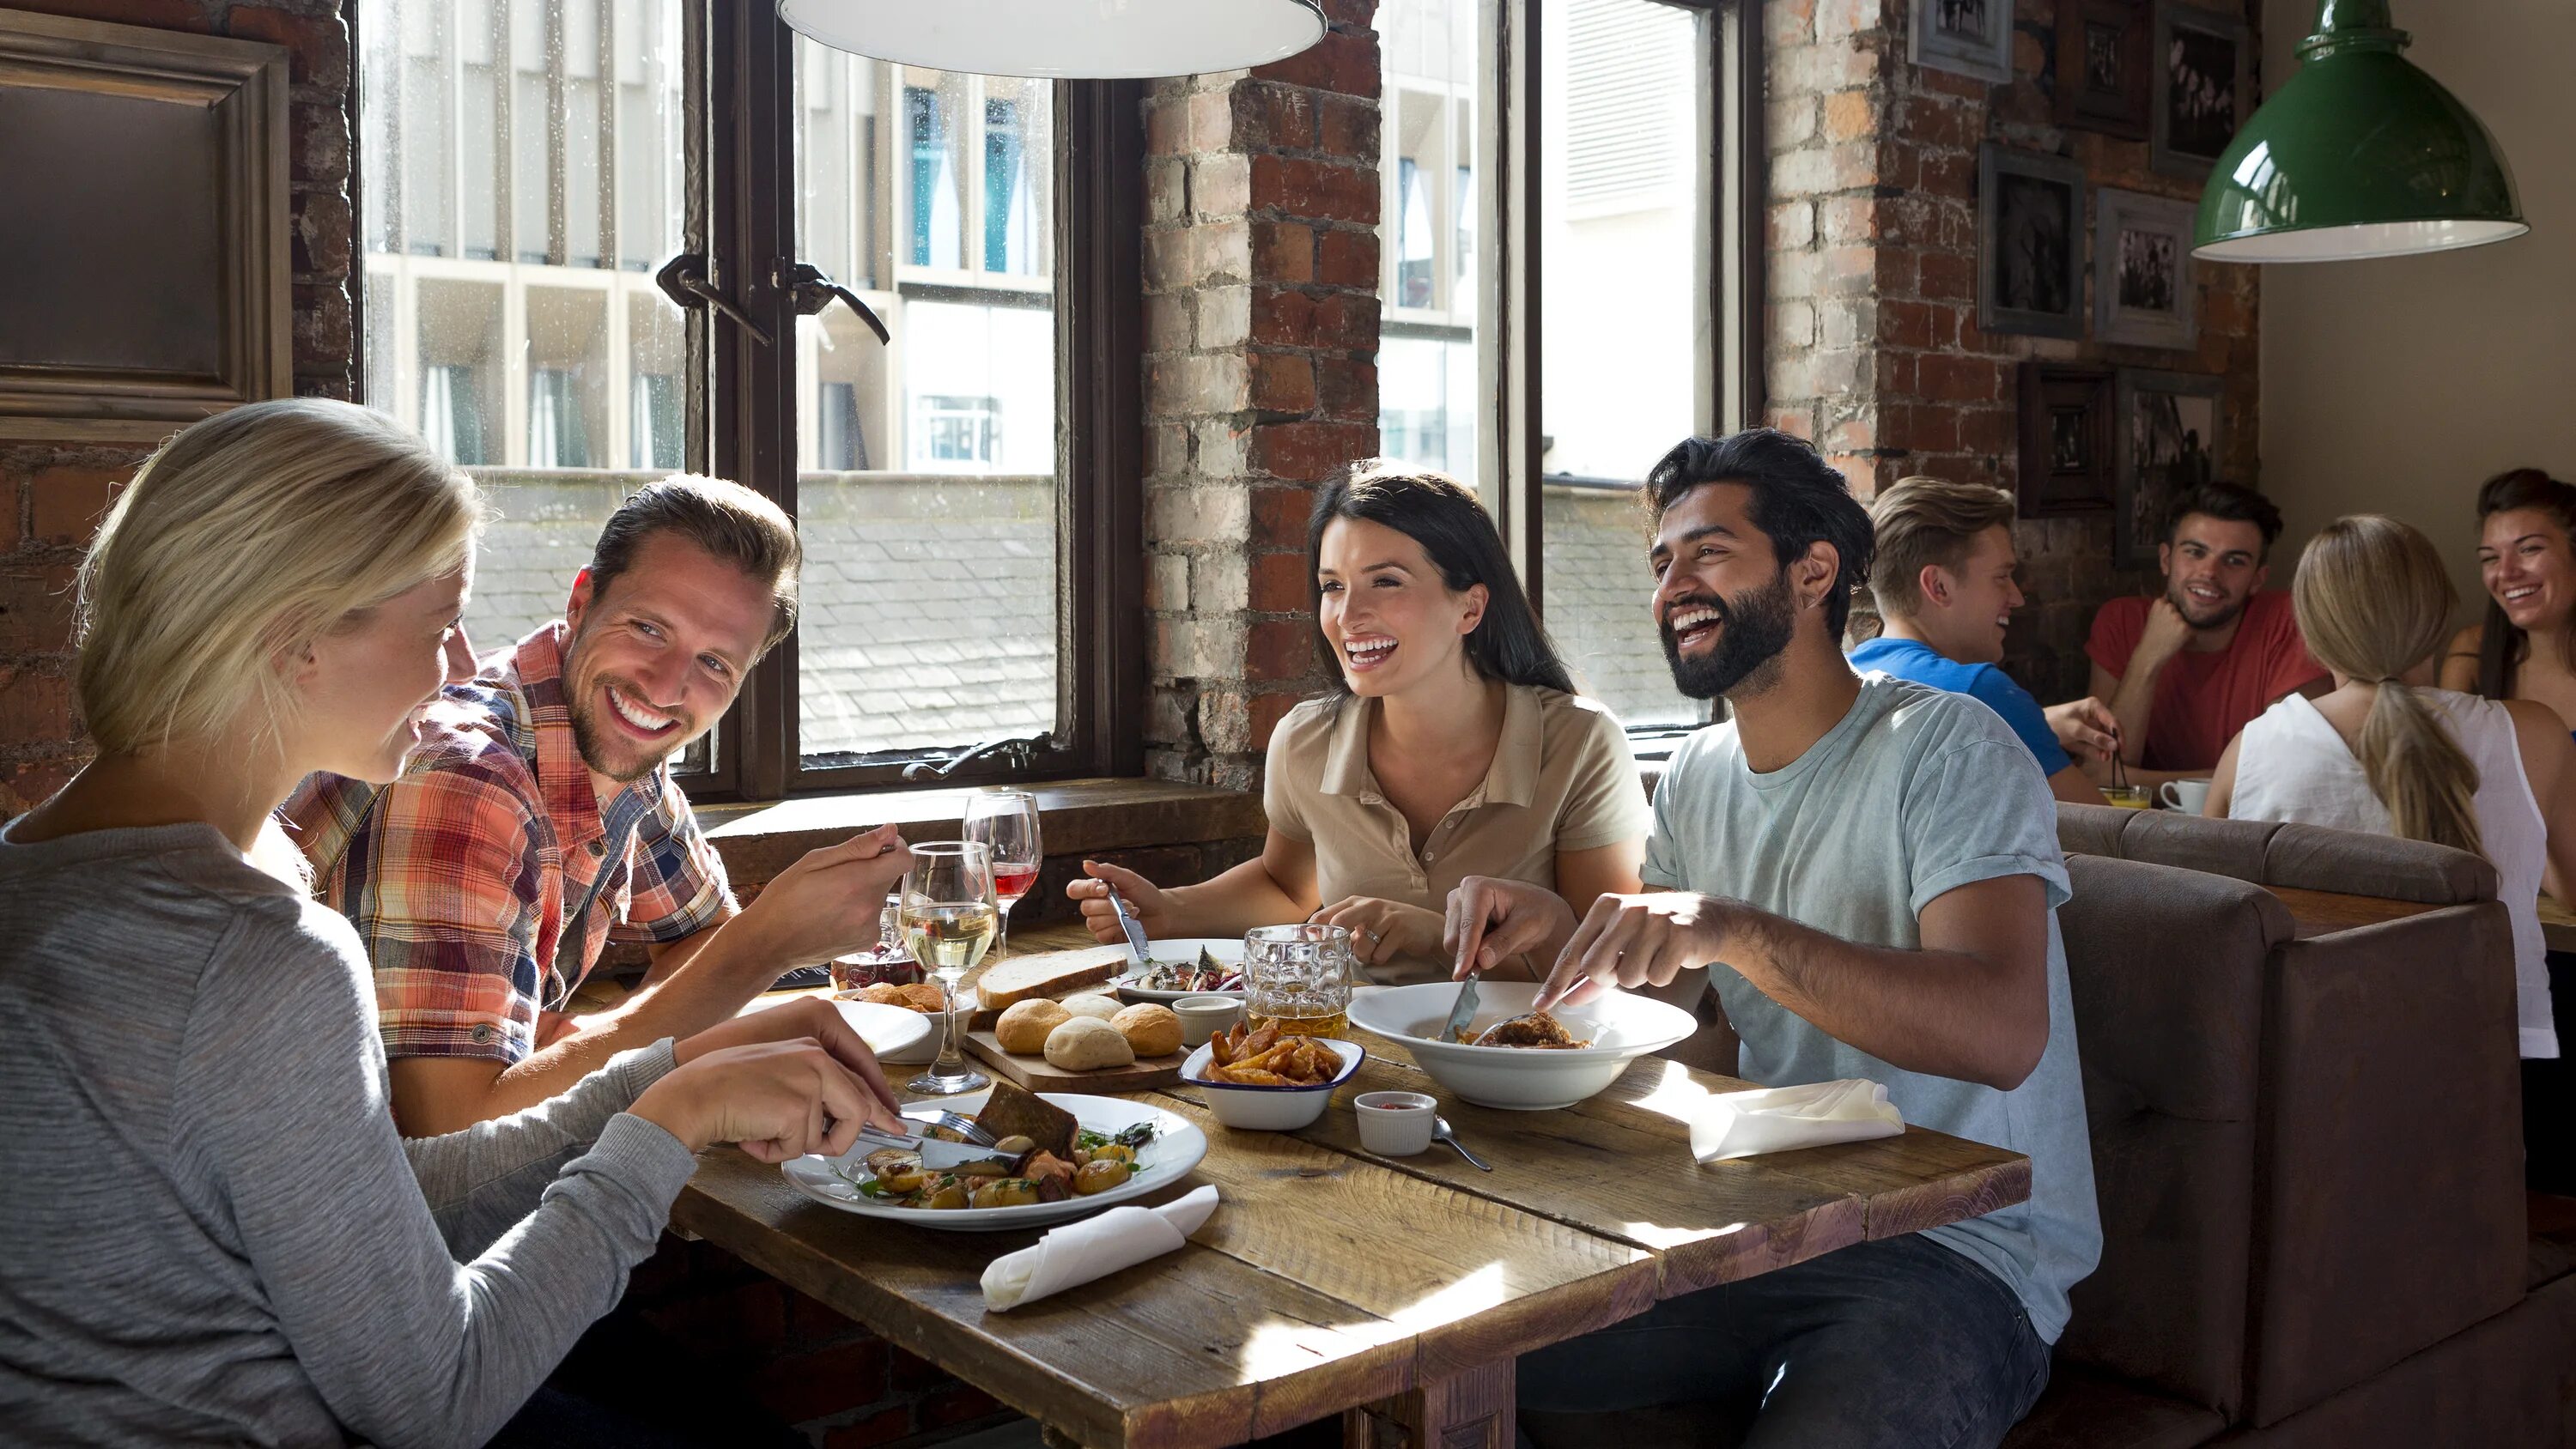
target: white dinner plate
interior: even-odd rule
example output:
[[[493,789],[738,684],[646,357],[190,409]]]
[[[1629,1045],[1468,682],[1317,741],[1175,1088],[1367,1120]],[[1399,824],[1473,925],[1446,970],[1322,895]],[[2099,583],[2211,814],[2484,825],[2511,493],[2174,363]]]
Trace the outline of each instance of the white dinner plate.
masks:
[[[1042,1093],[1040,1099],[1072,1113],[1082,1127],[1112,1135],[1141,1121],[1156,1124],[1156,1136],[1139,1151],[1139,1170],[1122,1186],[1090,1196],[1013,1207],[936,1210],[900,1207],[868,1197],[855,1184],[868,1177],[864,1159],[881,1144],[862,1143],[837,1159],[811,1154],[782,1164],[787,1180],[807,1197],[844,1211],[938,1230],[985,1232],[1041,1227],[1074,1219],[1180,1182],[1207,1152],[1207,1137],[1195,1124],[1176,1114],[1129,1099],[1077,1094]],[[990,1094],[981,1092],[908,1104],[906,1116],[928,1121],[941,1109],[972,1115]]]
[[[929,1050],[924,1047],[936,1034],[935,1019],[907,1009],[881,1003],[834,998],[834,1003],[850,1026],[880,1060],[929,1060]],[[767,994],[749,1001],[738,1015],[750,1015],[795,998]]]
[[[1244,942],[1238,938],[1179,938],[1148,940],[1147,959],[1156,963],[1195,964],[1202,947],[1217,961],[1240,970],[1244,956]],[[1167,1005],[1184,997],[1198,995],[1242,996],[1241,988],[1220,992],[1188,992],[1148,989],[1130,984],[1137,974],[1132,971],[1112,982],[1121,997],[1130,1003],[1151,1002]]]

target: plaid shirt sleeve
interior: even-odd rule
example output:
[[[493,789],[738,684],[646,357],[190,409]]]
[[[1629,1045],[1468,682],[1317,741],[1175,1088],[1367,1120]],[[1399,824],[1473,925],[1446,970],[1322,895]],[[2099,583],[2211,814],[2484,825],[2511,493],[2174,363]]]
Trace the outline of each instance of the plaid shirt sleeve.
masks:
[[[365,942],[374,971],[382,1036],[390,1057],[460,1057],[514,1064],[532,1053],[541,1002],[538,948],[542,919],[543,843],[531,802],[483,761],[466,759],[414,771],[379,791],[366,825],[355,833],[325,889]]]
[[[697,824],[684,792],[666,768],[654,807],[636,825],[630,856],[632,863],[631,892],[624,919],[610,927],[609,940],[618,942],[673,943],[722,922],[738,912],[722,861]]]

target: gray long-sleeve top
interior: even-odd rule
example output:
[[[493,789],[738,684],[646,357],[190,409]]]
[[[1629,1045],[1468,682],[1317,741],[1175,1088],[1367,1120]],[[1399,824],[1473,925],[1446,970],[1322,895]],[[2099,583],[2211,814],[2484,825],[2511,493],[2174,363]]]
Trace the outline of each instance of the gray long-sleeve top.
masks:
[[[668,1042],[626,1053],[552,1103],[449,1136],[406,1143],[395,1132],[367,962],[346,920],[252,867],[210,826],[100,831],[25,845],[0,832],[0,1443],[478,1444],[498,1428],[623,1289],[629,1269],[649,1252],[695,1159],[671,1134],[623,1109],[672,1064]]]

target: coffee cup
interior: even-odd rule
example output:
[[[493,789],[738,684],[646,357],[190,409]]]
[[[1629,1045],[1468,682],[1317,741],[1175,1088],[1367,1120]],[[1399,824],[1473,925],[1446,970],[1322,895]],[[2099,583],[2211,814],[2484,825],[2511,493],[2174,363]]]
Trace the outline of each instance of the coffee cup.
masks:
[[[2204,779],[2177,779],[2164,782],[2158,790],[2158,797],[2166,807],[2186,813],[2197,815],[2203,812],[2212,782]]]

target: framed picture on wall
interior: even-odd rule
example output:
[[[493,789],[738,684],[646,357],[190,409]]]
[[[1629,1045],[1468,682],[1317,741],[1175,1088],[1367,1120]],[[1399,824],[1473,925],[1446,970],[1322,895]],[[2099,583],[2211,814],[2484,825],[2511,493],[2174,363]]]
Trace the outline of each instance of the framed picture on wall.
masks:
[[[2149,139],[2150,51],[2147,0],[2061,0],[2055,38],[2055,114],[2059,124],[2134,140]]]
[[[227,407],[292,393],[287,51],[277,45],[0,9],[0,228],[0,438],[151,442]],[[77,205],[33,206],[27,197],[78,197]]]
[[[2196,285],[2191,248],[2196,209],[2191,203],[2104,187],[2096,191],[2094,241],[2094,334],[2104,342],[2187,351],[2197,346]]]
[[[1985,331],[2078,339],[2084,333],[2083,268],[2086,181],[2082,166],[2063,157],[2011,150],[1990,142],[1980,147],[1978,203],[1979,254],[1978,326]]]
[[[1915,64],[1975,77],[1993,83],[2008,83],[2012,75],[2013,0],[1913,0],[1907,57]]]
[[[2157,0],[2154,14],[2150,165],[2159,172],[2193,180],[2204,179],[2252,108],[2250,31],[2242,15],[2208,10],[2174,0]]]
[[[2224,456],[2223,381],[2217,376],[2123,368],[2118,372],[2115,403],[2118,473],[2114,522],[2114,561],[2121,565],[2154,565],[2166,512],[2178,491],[2218,477],[2218,460]]]
[[[2104,512],[2114,507],[2116,488],[2115,370],[2026,359],[2018,369],[2020,444],[2017,494],[2020,517],[2033,518]]]

